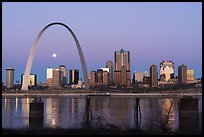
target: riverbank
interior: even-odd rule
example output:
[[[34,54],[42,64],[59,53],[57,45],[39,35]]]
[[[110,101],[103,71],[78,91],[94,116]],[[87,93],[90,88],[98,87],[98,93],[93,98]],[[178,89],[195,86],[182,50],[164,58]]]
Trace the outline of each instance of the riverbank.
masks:
[[[202,96],[202,88],[198,88],[194,89],[195,88],[191,89],[173,90],[162,91],[158,92],[159,91],[152,92],[154,91],[141,91],[137,92],[129,91],[94,91],[76,90],[72,91],[68,90],[45,90],[47,91],[42,90],[38,90],[20,91],[7,91],[2,93],[2,98],[17,97],[24,97],[28,98],[41,97],[68,97],[66,96],[74,97],[99,96],[124,97],[130,97],[147,98],[153,97],[160,98],[171,98],[177,97],[181,98],[186,97],[190,97],[188,96],[195,97]]]

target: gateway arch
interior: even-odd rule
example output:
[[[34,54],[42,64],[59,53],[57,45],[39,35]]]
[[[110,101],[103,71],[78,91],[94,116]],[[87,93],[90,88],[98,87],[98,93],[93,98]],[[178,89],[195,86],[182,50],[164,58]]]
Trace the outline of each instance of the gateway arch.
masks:
[[[82,50],[80,46],[79,42],[73,31],[66,25],[62,23],[58,22],[53,22],[55,23],[51,23],[46,26],[41,30],[36,39],[31,49],[28,60],[27,61],[26,68],[25,70],[24,77],[21,90],[28,90],[29,78],[32,65],[33,60],[35,53],[36,48],[39,41],[42,35],[47,28],[54,25],[60,25],[65,27],[70,32],[74,39],[77,47],[80,58],[82,68],[83,72],[83,74],[85,85],[85,89],[88,90],[90,89],[88,80],[87,69],[85,61]]]

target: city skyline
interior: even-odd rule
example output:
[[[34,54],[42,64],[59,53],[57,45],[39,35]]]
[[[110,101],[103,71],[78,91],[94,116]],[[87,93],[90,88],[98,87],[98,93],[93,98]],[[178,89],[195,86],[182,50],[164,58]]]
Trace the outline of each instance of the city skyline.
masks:
[[[110,60],[114,63],[114,51],[124,49],[130,51],[131,77],[133,72],[138,71],[148,71],[150,66],[153,64],[159,65],[162,60],[172,60],[175,64],[175,76],[178,75],[177,71],[179,66],[184,63],[187,67],[195,70],[195,78],[202,78],[202,37],[202,3],[63,3],[6,3],[2,3],[3,8],[2,19],[2,40],[2,79],[5,83],[6,77],[6,68],[11,67],[15,69],[14,80],[20,80],[20,76],[24,73],[26,64],[31,47],[39,31],[47,24],[55,21],[59,21],[64,23],[71,27],[76,34],[84,54],[87,66],[88,72],[106,66],[106,62]],[[78,69],[82,78],[82,73],[80,61],[74,41],[70,34],[61,27],[57,26],[47,30],[42,37],[36,50],[36,55],[31,72],[38,75],[38,81],[45,82],[47,68],[54,68],[64,63],[68,70],[73,69]],[[51,57],[54,52],[57,56],[55,58]],[[52,16],[46,15],[49,11]],[[85,13],[84,17],[78,16]]]

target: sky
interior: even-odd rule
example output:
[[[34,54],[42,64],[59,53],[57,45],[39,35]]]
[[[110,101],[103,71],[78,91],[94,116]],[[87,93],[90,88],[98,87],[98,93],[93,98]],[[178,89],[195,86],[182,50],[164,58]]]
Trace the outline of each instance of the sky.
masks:
[[[164,60],[172,60],[175,64],[175,77],[178,73],[178,66],[184,64],[195,70],[195,78],[202,78],[202,2],[169,3],[151,2],[91,2],[56,2],[52,3],[22,2],[2,2],[2,81],[5,82],[6,78],[6,68],[11,67],[15,69],[14,76],[14,80],[20,80],[20,75],[24,73],[30,50],[39,32],[48,24],[54,22],[61,22],[67,25],[73,30],[79,41],[84,55],[88,71],[95,70],[105,67],[107,60],[114,62],[114,52],[122,49],[130,51],[130,58],[131,74],[136,71],[149,71],[150,66],[153,64],[157,65],[159,75],[159,70],[160,62]],[[62,26],[57,25],[48,28],[42,36],[37,46],[31,72],[37,74],[38,81],[46,82],[46,68],[56,68],[63,64],[69,69],[79,69],[81,78],[83,78],[80,60],[75,42],[70,33]],[[55,58],[51,57],[54,52],[57,56]]]

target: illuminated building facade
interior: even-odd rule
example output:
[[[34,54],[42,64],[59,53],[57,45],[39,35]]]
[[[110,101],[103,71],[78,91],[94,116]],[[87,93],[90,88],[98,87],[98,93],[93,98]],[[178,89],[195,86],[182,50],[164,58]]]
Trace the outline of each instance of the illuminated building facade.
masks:
[[[162,61],[160,64],[160,81],[169,81],[170,79],[174,79],[174,63],[171,61]]]
[[[79,76],[79,70],[73,69],[69,71],[69,84],[78,84]]]
[[[194,77],[194,70],[193,69],[189,69],[188,67],[187,72],[187,80],[195,80]]]
[[[36,86],[37,84],[37,75],[35,74],[30,74],[29,81],[29,86]],[[21,85],[23,83],[24,75],[23,73],[21,76]]]

